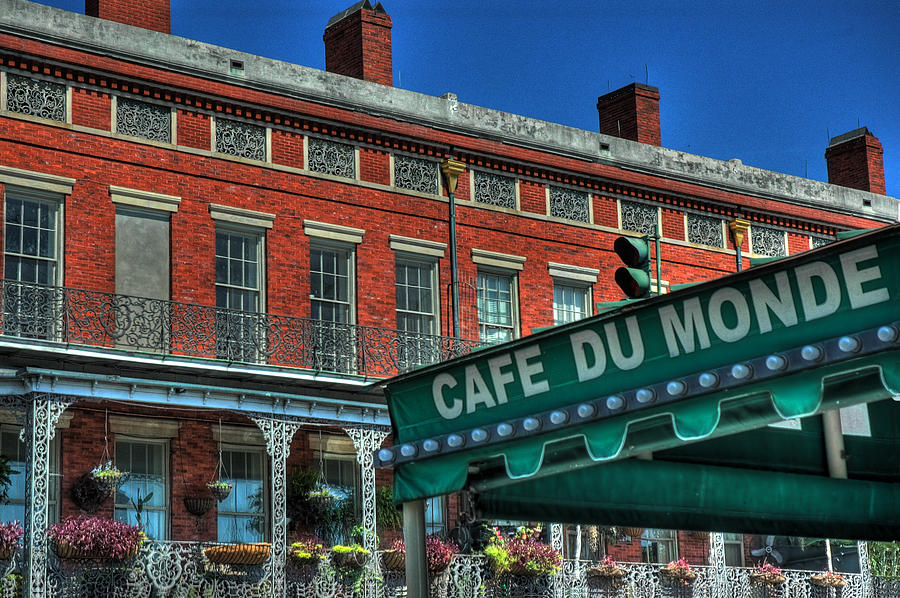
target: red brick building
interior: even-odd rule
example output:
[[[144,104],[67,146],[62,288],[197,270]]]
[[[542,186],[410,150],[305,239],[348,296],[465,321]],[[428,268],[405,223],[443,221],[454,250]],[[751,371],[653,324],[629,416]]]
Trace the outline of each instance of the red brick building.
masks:
[[[636,83],[598,98],[599,132],[579,130],[392,87],[391,20],[383,6],[363,1],[331,19],[324,32],[327,73],[169,35],[169,1],[88,0],[85,16],[19,0],[7,0],[0,18],[0,198],[4,206],[4,290],[0,352],[5,380],[0,450],[30,471],[17,476],[3,518],[29,518],[30,591],[37,596],[50,592],[44,574],[55,567],[42,532],[48,523],[86,508],[75,497],[83,476],[107,457],[133,475],[97,513],[133,520],[138,511],[154,541],[271,541],[274,564],[290,535],[284,504],[292,472],[303,466],[355,491],[366,527],[374,527],[375,487],[389,484],[389,474],[371,469],[371,454],[385,437],[389,423],[378,381],[402,369],[594,313],[594,302],[621,299],[611,273],[619,265],[611,249],[616,236],[660,234],[663,286],[709,279],[734,271],[740,258],[793,254],[829,242],[842,230],[876,227],[898,220],[897,200],[885,196],[880,142],[865,128],[834,138],[827,150],[829,184],[660,148],[659,89]],[[651,532],[645,539],[646,554],[706,562],[709,543],[683,533]],[[217,475],[219,458],[236,489],[230,498],[206,509],[188,506]],[[446,531],[456,525],[456,501],[435,500],[428,514],[432,529]],[[454,336],[451,297],[454,248],[459,280],[459,334]],[[452,203],[440,168],[449,160],[462,165]],[[641,561],[640,541],[612,545],[616,558]],[[750,223],[737,252],[732,223]],[[733,559],[739,565],[744,547],[738,537]]]

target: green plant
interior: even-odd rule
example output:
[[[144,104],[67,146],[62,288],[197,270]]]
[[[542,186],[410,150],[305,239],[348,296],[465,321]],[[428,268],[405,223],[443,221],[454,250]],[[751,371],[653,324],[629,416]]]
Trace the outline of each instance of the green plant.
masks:
[[[136,523],[139,528],[143,529],[142,516],[144,505],[152,499],[153,495],[152,491],[142,497],[139,490],[135,497],[129,499],[136,512]]]
[[[377,523],[380,528],[394,530],[402,528],[403,521],[402,510],[394,503],[392,487],[388,486],[377,487],[376,494],[376,501]]]
[[[8,502],[8,490],[12,482],[11,476],[20,472],[13,470],[9,463],[9,459],[5,455],[0,455],[0,504],[4,504]]]
[[[490,562],[495,573],[499,574],[508,573],[519,575],[552,575],[559,571],[561,564],[561,556],[559,552],[540,540],[540,528],[533,529],[521,525],[512,537],[505,537],[495,528],[493,537],[484,552]]]
[[[334,544],[350,536],[351,530],[357,520],[356,505],[353,492],[348,489],[321,483],[319,473],[309,468],[298,468],[292,472],[289,478],[286,506],[287,514],[290,519],[290,531],[304,531],[322,539],[327,543]]]
[[[900,543],[896,542],[870,542],[868,545],[871,570],[874,575],[882,577],[900,577]]]

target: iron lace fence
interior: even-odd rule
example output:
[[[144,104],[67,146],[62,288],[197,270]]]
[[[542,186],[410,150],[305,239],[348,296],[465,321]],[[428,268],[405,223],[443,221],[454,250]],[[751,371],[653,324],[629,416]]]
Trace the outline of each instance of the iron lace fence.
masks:
[[[260,313],[245,312],[207,306],[70,288],[39,285],[3,279],[0,331],[5,336],[123,349],[162,354],[180,355],[249,363],[263,363],[358,375],[387,376],[468,353],[482,342],[382,328]]]

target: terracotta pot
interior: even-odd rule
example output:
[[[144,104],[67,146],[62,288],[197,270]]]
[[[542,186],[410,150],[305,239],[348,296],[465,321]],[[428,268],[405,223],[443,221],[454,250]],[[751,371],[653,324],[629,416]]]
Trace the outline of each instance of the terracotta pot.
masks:
[[[251,566],[257,566],[263,564],[268,558],[270,554],[270,543],[239,543],[237,544],[227,544],[210,547],[203,550],[204,555],[210,563],[219,564]]]
[[[183,500],[186,510],[191,514],[198,517],[201,517],[210,511],[214,503],[214,498],[210,496],[185,496]]]
[[[405,571],[405,553],[399,550],[391,549],[392,550],[387,550],[382,553],[382,563],[386,569],[394,571]]]

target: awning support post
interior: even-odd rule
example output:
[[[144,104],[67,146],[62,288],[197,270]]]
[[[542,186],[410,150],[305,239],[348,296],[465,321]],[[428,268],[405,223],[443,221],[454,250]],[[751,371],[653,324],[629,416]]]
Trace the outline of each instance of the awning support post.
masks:
[[[427,566],[425,547],[425,531],[424,500],[417,500],[403,503],[403,533],[406,552],[406,565],[407,598],[428,598],[429,594],[428,589]]]
[[[727,568],[725,554],[724,534],[719,532],[713,532],[709,534],[709,559],[714,575],[714,581],[712,589],[712,598],[726,598],[728,591],[728,587]]]

